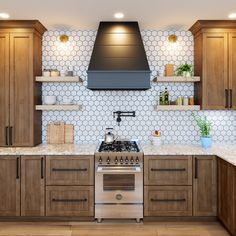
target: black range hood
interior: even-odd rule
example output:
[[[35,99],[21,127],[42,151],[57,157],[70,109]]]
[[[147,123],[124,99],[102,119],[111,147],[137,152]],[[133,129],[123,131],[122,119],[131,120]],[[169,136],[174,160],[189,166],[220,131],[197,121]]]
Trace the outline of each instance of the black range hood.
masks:
[[[150,88],[150,71],[139,27],[138,22],[100,22],[94,46],[88,70],[88,88],[94,90],[146,90]]]

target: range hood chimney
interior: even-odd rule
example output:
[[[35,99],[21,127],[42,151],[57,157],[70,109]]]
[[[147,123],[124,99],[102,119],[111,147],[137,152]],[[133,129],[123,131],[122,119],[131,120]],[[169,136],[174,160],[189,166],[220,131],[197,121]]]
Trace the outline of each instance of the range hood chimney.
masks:
[[[88,88],[94,90],[146,90],[150,88],[150,71],[139,27],[138,22],[100,22],[91,58],[88,70]]]

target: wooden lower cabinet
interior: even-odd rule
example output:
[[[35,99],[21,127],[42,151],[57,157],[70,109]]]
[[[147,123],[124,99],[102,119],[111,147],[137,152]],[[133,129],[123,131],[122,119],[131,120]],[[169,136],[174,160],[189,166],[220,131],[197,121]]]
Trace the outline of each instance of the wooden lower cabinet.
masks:
[[[78,216],[76,217],[85,216],[94,216],[94,186],[46,186],[46,216]]]
[[[0,156],[0,216],[20,216],[20,157],[14,156]]]
[[[45,216],[45,157],[41,156],[22,156],[21,159],[21,216]]]
[[[192,186],[144,186],[144,216],[192,216]]]
[[[168,185],[172,186],[177,185],[192,185],[192,156],[180,156],[176,155],[172,156],[161,156],[157,155],[159,156],[145,156],[144,161],[144,185]]]
[[[94,183],[94,157],[92,156],[47,156],[46,159],[46,184],[49,185],[93,185]]]
[[[217,160],[215,156],[194,156],[193,161],[193,171],[194,169],[193,178],[193,216],[217,216]]]
[[[223,160],[219,158],[218,159],[218,217],[219,219],[229,231],[232,235],[236,236],[236,181],[236,167]]]

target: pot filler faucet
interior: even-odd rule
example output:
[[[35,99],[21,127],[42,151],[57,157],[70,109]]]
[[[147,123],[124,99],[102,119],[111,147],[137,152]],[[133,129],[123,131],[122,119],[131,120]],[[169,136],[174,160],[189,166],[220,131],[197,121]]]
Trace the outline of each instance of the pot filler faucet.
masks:
[[[122,117],[135,117],[135,111],[115,111],[117,112],[113,112],[113,117],[115,118],[117,116],[116,120],[118,125],[119,126],[120,126],[121,118]]]

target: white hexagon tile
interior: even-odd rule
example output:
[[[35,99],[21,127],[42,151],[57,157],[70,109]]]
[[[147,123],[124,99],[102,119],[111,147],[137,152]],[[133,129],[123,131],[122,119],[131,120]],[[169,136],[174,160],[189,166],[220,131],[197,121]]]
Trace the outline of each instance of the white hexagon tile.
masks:
[[[65,97],[70,97],[74,102],[82,105],[82,110],[78,111],[43,111],[43,142],[46,143],[46,137],[47,123],[55,121],[64,121],[75,126],[75,143],[95,143],[103,137],[106,127],[113,127],[117,136],[124,139],[138,138],[144,143],[150,143],[152,131],[157,129],[162,131],[163,143],[182,143],[187,144],[199,142],[199,130],[194,120],[190,111],[154,111],[153,106],[157,104],[158,94],[167,87],[170,93],[171,98],[174,99],[178,96],[189,96],[193,95],[193,84],[184,83],[170,84],[172,83],[158,84],[153,84],[151,89],[144,91],[91,91],[86,88],[87,82],[87,70],[95,39],[96,31],[82,30],[84,31],[49,31],[45,33],[43,40],[43,69],[51,69],[66,70],[68,66],[72,66],[75,74],[80,76],[84,81],[82,85],[78,83],[43,83],[43,95],[56,95],[59,102]],[[142,35],[151,71],[151,80],[159,72],[164,70],[165,64],[171,63],[177,66],[186,62],[193,64],[193,38],[190,32],[186,31],[168,31],[142,30]],[[212,131],[213,139],[216,143],[231,143],[235,142],[236,134],[236,112],[230,111],[199,111],[199,115],[206,115],[213,125]],[[127,111],[136,111],[136,117],[132,117],[122,118],[120,128],[113,117],[113,112],[118,110]],[[174,33],[178,36],[178,42],[174,47],[167,42],[167,36]],[[69,41],[65,46],[59,43],[59,36],[65,33],[69,36]]]

